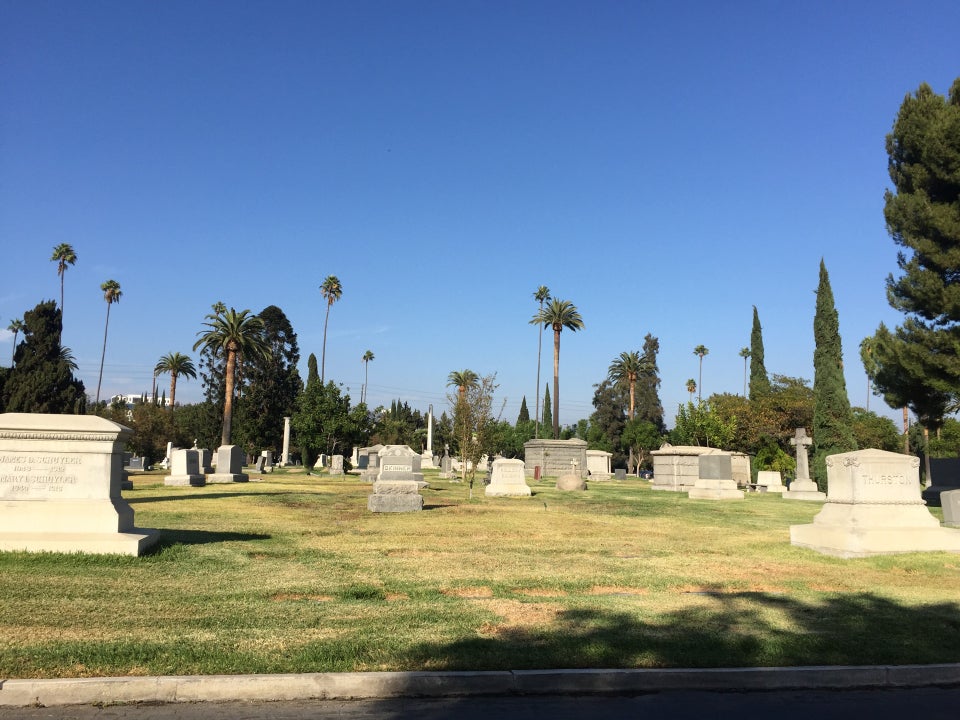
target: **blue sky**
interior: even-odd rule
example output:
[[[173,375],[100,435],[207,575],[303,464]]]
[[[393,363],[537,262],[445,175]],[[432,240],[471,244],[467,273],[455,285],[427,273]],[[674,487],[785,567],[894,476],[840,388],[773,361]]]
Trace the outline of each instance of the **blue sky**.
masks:
[[[99,284],[115,278],[124,292],[111,314],[102,396],[149,391],[156,359],[170,351],[189,353],[213,302],[258,312],[274,303],[291,318],[303,355],[320,354],[325,307],[318,288],[326,275],[338,275],[345,292],[330,314],[325,373],[360,398],[364,351],[371,350],[369,401],[374,405],[400,398],[419,408],[445,409],[449,371],[498,372],[497,410],[513,422],[524,394],[533,407],[536,376],[535,290],[540,284],[579,307],[586,328],[561,335],[560,420],[566,425],[590,414],[593,389],[620,351],[640,349],[647,332],[660,338],[661,397],[670,426],[689,379],[699,377],[695,345],[706,345],[702,392],[743,392],[744,363],[737,353],[749,344],[753,305],[760,311],[768,371],[812,380],[814,295],[821,257],[829,270],[839,316],[850,400],[863,407],[868,393],[857,346],[882,320],[893,326],[902,320],[886,303],[884,279],[896,269],[896,248],[886,232],[881,211],[888,179],[884,143],[904,96],[925,81],[943,95],[960,72],[960,5],[953,0],[922,2],[471,2],[60,2],[0,0],[0,233],[5,269],[0,298],[0,328],[44,299],[60,299],[52,247],[70,242],[80,258],[66,275],[64,343],[72,349],[89,392],[96,391],[106,307]],[[552,378],[552,344],[546,334],[540,388]],[[200,381],[180,383],[178,400],[201,399]],[[12,335],[0,331],[0,362],[9,363]],[[874,397],[869,407],[896,416]]]

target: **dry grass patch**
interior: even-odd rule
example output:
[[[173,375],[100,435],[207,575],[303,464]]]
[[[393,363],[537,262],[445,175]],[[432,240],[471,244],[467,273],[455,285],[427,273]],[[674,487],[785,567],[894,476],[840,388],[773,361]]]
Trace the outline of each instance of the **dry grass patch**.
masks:
[[[491,588],[487,587],[468,587],[464,588],[454,588],[442,589],[441,593],[447,596],[466,599],[493,598],[493,592]]]
[[[645,596],[650,594],[649,590],[645,588],[641,588],[620,586],[593,586],[588,593],[592,595],[635,596]]]
[[[524,635],[530,634],[534,630],[548,630],[557,624],[559,616],[563,609],[563,605],[547,603],[528,603],[516,600],[502,599],[482,600],[481,606],[500,617],[498,621],[484,623],[476,631],[482,637],[494,638],[498,637]]]
[[[299,602],[303,601],[320,602],[327,602],[332,601],[336,598],[326,595],[290,593],[278,593],[273,595],[269,598],[276,602]]]
[[[510,591],[515,594],[530,597],[564,597],[568,595],[566,591],[555,589],[525,588],[517,588]]]

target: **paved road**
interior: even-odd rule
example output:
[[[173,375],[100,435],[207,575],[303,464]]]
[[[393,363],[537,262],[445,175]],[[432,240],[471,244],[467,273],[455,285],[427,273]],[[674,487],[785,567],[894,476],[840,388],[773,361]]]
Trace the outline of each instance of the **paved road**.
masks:
[[[741,720],[855,720],[862,717],[872,720],[907,720],[915,716],[924,720],[957,720],[960,716],[960,688],[923,688],[899,690],[724,692],[664,692],[628,697],[493,697],[340,701],[244,702],[114,706],[81,706],[42,708],[0,707],[0,720],[360,720],[413,718],[417,720],[545,720],[599,720],[642,719],[711,720],[715,718],[735,718]]]

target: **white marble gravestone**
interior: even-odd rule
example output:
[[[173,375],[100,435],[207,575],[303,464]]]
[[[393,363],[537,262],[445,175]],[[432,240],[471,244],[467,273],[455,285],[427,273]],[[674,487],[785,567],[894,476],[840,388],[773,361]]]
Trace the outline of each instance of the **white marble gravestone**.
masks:
[[[726,500],[744,499],[744,492],[738,489],[737,483],[733,478],[733,459],[730,453],[718,453],[699,455],[698,460],[698,478],[694,487],[688,491],[688,498],[693,499]]]
[[[245,455],[241,447],[233,445],[225,445],[219,447],[217,451],[216,472],[207,476],[207,482],[213,484],[222,484],[236,482],[247,482],[250,477],[242,472],[245,459]]]
[[[407,446],[388,445],[379,451],[379,466],[377,479],[373,484],[373,492],[368,498],[368,509],[373,512],[411,512],[423,510],[423,497],[419,491],[427,485],[420,470],[421,457]]]
[[[200,451],[195,449],[178,449],[173,451],[171,463],[171,474],[164,479],[164,484],[170,486],[202,486],[206,485],[206,479],[200,470]]]
[[[587,469],[591,480],[609,480],[611,476],[611,461],[612,453],[600,450],[587,450],[586,455]]]
[[[525,479],[524,461],[519,459],[511,459],[499,458],[493,461],[490,482],[485,489],[485,496],[531,496],[532,492]]]
[[[960,531],[943,528],[922,501],[919,480],[919,461],[916,457],[874,449],[868,449],[827,456],[828,490],[826,503],[810,524],[790,526],[791,544],[840,557],[860,557],[872,555],[924,551],[947,551],[960,552]]]
[[[0,415],[0,550],[14,550],[138,555],[155,542],[158,536],[156,531],[134,527],[134,511],[121,496],[123,443],[133,434],[130,429],[96,416],[8,413]]]
[[[339,454],[331,456],[331,463],[329,473],[330,476],[340,476],[344,475],[344,456]]]
[[[944,524],[949,527],[960,527],[960,490],[949,490],[951,491],[940,492],[939,497],[942,508],[944,520]]]
[[[796,477],[790,484],[788,490],[782,493],[782,498],[790,500],[821,501],[826,500],[826,494],[820,491],[815,481],[810,478],[808,453],[807,449],[812,443],[812,438],[806,435],[805,428],[798,428],[795,432],[795,437],[790,439],[790,443],[796,447]]]
[[[757,483],[758,489],[764,492],[775,493],[782,493],[787,489],[782,483],[781,475],[779,471],[758,471]]]

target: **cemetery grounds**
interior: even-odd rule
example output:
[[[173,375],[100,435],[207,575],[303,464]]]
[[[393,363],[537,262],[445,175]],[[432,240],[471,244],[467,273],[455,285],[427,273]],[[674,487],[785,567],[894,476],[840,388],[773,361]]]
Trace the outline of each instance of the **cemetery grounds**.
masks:
[[[557,492],[552,478],[533,483],[530,498],[486,498],[478,481],[469,500],[467,486],[427,471],[423,513],[371,513],[366,508],[371,486],[352,476],[333,478],[285,468],[241,484],[167,488],[160,473],[138,474],[124,497],[136,511],[136,526],[161,530],[159,545],[143,557],[0,553],[0,678],[420,670],[719,667],[944,663],[960,661],[960,554],[918,553],[843,560],[789,545],[789,525],[809,523],[822,504],[783,500],[773,494],[750,494],[742,501],[694,501],[682,493],[651,491],[647,480],[591,482],[587,492]]]

